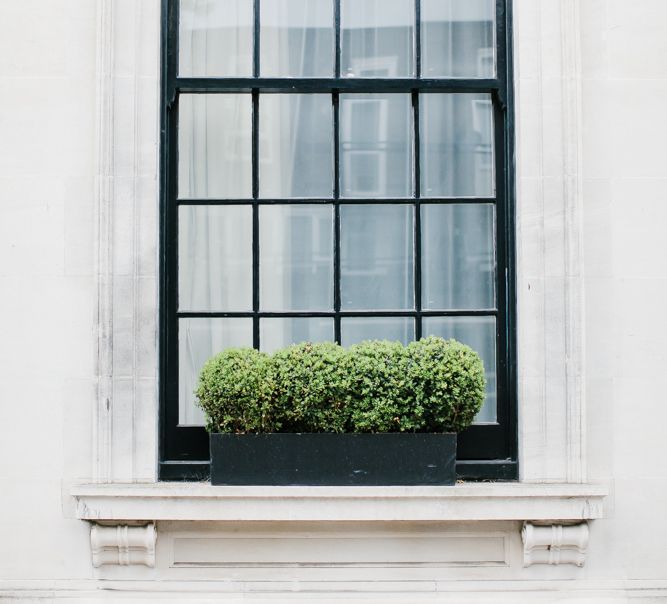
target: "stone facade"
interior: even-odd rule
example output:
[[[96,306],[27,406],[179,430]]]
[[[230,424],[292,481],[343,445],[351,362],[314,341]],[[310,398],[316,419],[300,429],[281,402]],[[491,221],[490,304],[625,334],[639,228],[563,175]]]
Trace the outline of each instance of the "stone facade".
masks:
[[[265,492],[249,489],[223,492],[204,485],[157,485],[157,260],[160,0],[6,0],[0,4],[0,268],[2,360],[0,443],[0,599],[106,601],[172,598],[178,601],[460,601],[541,601],[614,602],[667,600],[667,582],[661,536],[667,535],[667,466],[662,462],[664,410],[660,374],[665,363],[667,260],[660,234],[667,215],[661,188],[667,185],[667,120],[662,115],[667,82],[666,3],[662,0],[514,0],[514,51],[516,99],[520,484],[464,485],[442,490],[379,489],[363,496],[343,489]]]

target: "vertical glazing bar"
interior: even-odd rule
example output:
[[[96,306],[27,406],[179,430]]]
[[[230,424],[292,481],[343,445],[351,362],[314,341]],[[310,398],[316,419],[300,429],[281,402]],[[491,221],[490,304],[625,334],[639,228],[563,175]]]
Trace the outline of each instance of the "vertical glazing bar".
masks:
[[[253,15],[254,19],[253,32],[253,75],[255,78],[259,77],[260,71],[260,0],[254,0]]]
[[[259,91],[255,88],[252,93],[252,195],[253,199],[252,218],[252,254],[253,276],[253,348],[260,349],[260,327],[258,314],[259,310],[259,289],[260,285],[259,266],[259,206],[257,202],[259,195]],[[253,15],[254,19],[253,30],[253,75],[256,79],[260,73],[260,0],[253,0]]]
[[[177,456],[179,448],[178,427],[178,314],[178,210],[177,206],[178,142],[178,98],[175,84],[178,67],[178,36],[179,0],[163,0],[162,9],[163,13],[162,46],[163,52],[162,75],[162,94],[163,102],[161,120],[161,185],[160,198],[162,206],[160,220],[161,250],[160,295],[163,304],[160,316],[160,392],[160,459]]]
[[[413,172],[414,184],[415,205],[414,212],[414,286],[415,289],[414,294],[415,308],[417,312],[415,327],[415,339],[418,340],[422,337],[422,319],[421,315],[422,307],[421,274],[422,270],[421,261],[421,214],[420,191],[420,142],[419,109],[419,92],[415,90],[412,94],[414,135],[414,168]]]
[[[340,205],[339,201],[340,195],[340,150],[339,103],[339,93],[335,91],[332,95],[334,127],[334,185],[333,189],[334,201],[334,309],[335,313],[334,322],[334,336],[337,343],[341,343],[341,319],[340,315],[341,303],[341,297],[340,286],[341,282],[340,267]]]
[[[334,188],[333,192],[334,198],[334,309],[335,313],[334,322],[334,338],[337,343],[341,343],[341,319],[340,315],[341,303],[341,294],[340,287],[341,283],[340,258],[340,206],[339,202],[340,194],[340,152],[339,95],[338,91],[334,91],[332,95],[334,127]],[[334,12],[334,39],[335,43],[334,54],[334,78],[340,78],[341,48],[341,25],[340,20],[341,0],[332,0]]]
[[[260,277],[259,272],[259,206],[258,202],[259,192],[259,92],[255,89],[252,93],[252,196],[253,200],[252,215],[252,232],[253,300],[253,347],[259,350],[260,342],[260,333],[259,318],[257,314],[259,310],[259,281]]]
[[[334,53],[334,75],[336,79],[340,77],[341,42],[340,35],[341,30],[340,21],[340,4],[341,0],[332,0],[334,3],[334,26],[335,30],[334,35],[335,44]]]
[[[415,64],[415,77],[420,79],[421,75],[421,0],[414,0],[415,4],[414,48]]]

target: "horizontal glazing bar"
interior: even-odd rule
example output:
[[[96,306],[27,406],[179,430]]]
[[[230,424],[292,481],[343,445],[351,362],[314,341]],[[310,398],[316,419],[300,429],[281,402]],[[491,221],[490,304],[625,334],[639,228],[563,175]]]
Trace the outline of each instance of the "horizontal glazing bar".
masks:
[[[417,91],[421,92],[478,93],[493,92],[502,88],[503,83],[496,79],[429,79],[407,78],[398,79],[378,78],[256,78],[176,78],[174,85],[175,91],[182,93],[233,93],[257,91],[264,93],[323,93],[335,91],[344,92],[396,92]]]
[[[177,199],[176,204],[186,206],[213,205],[249,205],[253,204],[264,205],[287,205],[310,204],[332,204],[337,203],[341,205],[368,204],[384,205],[389,204],[412,204],[416,198],[346,198],[339,200],[334,199],[310,198],[275,199]],[[474,204],[478,203],[491,204],[496,202],[495,198],[482,198],[462,197],[458,198],[422,198],[418,200],[422,204]]]
[[[437,310],[421,311],[409,310],[391,311],[359,310],[334,312],[336,311],[296,311],[274,312],[261,311],[257,312],[180,312],[176,313],[178,318],[246,318],[250,317],[269,318],[314,317],[366,317],[370,318],[379,317],[431,317],[464,316],[496,316],[498,311],[494,309],[456,309],[454,310]]]

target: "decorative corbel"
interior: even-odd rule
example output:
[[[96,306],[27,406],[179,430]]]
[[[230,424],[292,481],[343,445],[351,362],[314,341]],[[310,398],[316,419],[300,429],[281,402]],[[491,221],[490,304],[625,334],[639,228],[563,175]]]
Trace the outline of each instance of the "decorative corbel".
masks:
[[[92,524],[90,533],[92,557],[92,563],[95,568],[104,565],[117,565],[121,566],[136,565],[143,565],[153,568],[155,564],[155,547],[157,536],[155,524],[151,523],[143,526],[122,525],[108,526]]]
[[[577,525],[535,525],[531,523],[524,523],[522,531],[522,537],[524,548],[524,567],[530,566],[534,564],[549,564],[553,565],[566,564],[573,564],[580,567],[584,565],[589,538],[589,525],[585,522]]]

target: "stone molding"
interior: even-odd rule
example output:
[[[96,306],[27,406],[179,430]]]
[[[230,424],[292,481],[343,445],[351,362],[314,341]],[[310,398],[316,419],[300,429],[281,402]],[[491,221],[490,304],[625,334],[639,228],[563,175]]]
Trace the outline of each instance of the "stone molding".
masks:
[[[521,481],[585,483],[587,479],[586,447],[585,358],[582,157],[582,120],[579,0],[514,0],[514,47],[516,104],[517,260],[517,314],[519,410],[519,452]]]
[[[530,523],[525,523],[522,530],[522,539],[524,546],[523,558],[524,568],[536,564],[545,564],[552,565],[571,564],[582,567],[585,562],[589,538],[589,525],[585,522],[574,525],[537,525]]]
[[[124,481],[153,482],[157,477],[157,315],[158,183],[160,0],[142,0],[138,2],[118,2],[114,0],[97,0],[96,113],[95,273],[97,297],[94,316],[96,397],[92,423],[92,480],[101,483]]]
[[[92,560],[92,565],[97,568],[104,565],[115,565],[119,566],[142,565],[153,568],[155,564],[155,549],[157,537],[156,527],[153,523],[142,526],[119,525],[113,526],[105,526],[92,523],[90,533]]]
[[[603,517],[606,489],[603,485],[575,484],[468,483],[447,487],[244,487],[214,486],[198,483],[159,483],[150,485],[129,484],[77,485],[70,490],[76,501],[76,516],[82,520],[115,522],[151,521],[306,522],[342,522],[346,521],[393,522],[418,521],[422,522],[502,520],[571,523]]]

